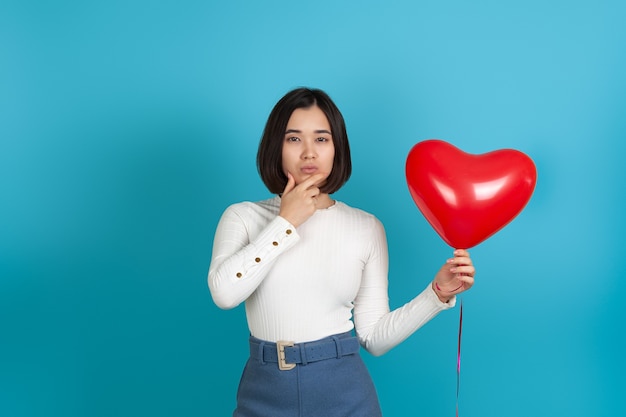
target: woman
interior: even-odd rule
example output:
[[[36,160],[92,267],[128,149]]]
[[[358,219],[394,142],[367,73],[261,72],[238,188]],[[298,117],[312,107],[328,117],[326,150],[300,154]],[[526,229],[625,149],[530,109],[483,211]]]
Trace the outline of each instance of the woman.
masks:
[[[374,386],[359,354],[361,346],[374,355],[381,355],[400,343],[439,312],[454,306],[455,296],[473,286],[475,270],[467,251],[458,248],[423,292],[402,307],[390,312],[387,293],[388,251],[383,225],[372,215],[332,199],[331,195],[345,183],[351,174],[350,150],[343,117],[333,101],[321,90],[302,88],[287,93],[276,105],[269,116],[258,150],[257,163],[261,178],[274,197],[264,201],[233,204],[224,212],[216,231],[208,281],[213,300],[221,308],[230,309],[244,302],[250,333],[250,358],[243,373],[237,395],[236,417],[289,417],[380,416],[381,412]]]

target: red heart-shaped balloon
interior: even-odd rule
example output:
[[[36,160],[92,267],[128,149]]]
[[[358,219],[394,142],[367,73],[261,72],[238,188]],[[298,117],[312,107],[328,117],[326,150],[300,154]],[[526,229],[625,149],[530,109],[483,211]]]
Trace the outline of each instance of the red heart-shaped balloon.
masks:
[[[431,225],[446,243],[454,248],[470,248],[480,243],[501,229],[520,213],[529,200],[535,188],[537,174],[535,165],[529,157],[520,151],[509,149],[502,149],[479,155],[469,154],[444,141],[432,139],[417,143],[409,152],[406,163],[406,179],[411,194],[419,209]]]

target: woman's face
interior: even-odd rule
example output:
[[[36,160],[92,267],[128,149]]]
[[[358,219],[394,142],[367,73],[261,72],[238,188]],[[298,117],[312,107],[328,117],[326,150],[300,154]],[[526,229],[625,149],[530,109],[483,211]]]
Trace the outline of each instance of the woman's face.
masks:
[[[286,176],[288,172],[294,177],[296,184],[317,173],[323,173],[324,177],[317,185],[322,186],[332,171],[335,151],[330,125],[323,111],[315,105],[309,108],[301,108],[294,110],[287,124],[282,150],[282,167]]]

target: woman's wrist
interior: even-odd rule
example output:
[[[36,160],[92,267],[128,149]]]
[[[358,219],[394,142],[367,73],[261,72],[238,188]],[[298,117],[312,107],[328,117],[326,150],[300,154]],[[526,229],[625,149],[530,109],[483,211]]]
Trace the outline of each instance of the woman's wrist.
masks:
[[[446,303],[446,304],[452,299],[454,290],[452,291],[446,291],[441,288],[435,280],[432,283],[432,288],[435,293],[441,302]]]

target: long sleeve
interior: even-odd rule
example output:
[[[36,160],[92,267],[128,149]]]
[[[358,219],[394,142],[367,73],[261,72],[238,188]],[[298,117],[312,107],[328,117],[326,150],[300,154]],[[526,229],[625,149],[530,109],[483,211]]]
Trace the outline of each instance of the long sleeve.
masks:
[[[371,242],[370,255],[363,272],[360,289],[354,303],[354,319],[356,330],[362,345],[372,354],[378,356],[383,354],[399,344],[440,312],[455,306],[456,298],[451,299],[448,303],[442,303],[429,285],[423,292],[400,308],[390,311],[388,296],[388,252],[385,234],[382,224],[377,221],[375,225]]]
[[[277,215],[250,216],[251,206],[243,204],[238,204],[229,207],[222,216],[217,227],[214,240],[212,257],[208,277],[208,284],[215,304],[224,309],[234,308],[249,297],[265,278],[269,269],[277,257],[289,249],[299,240],[299,236],[295,228],[285,219]],[[242,216],[238,212],[247,210],[246,216]]]
[[[233,308],[245,301],[247,321],[251,334],[266,341],[289,340],[297,343],[314,340],[355,329],[362,345],[374,355],[381,355],[400,343],[441,311],[454,306],[455,299],[446,304],[441,302],[430,287],[400,308],[390,312],[388,294],[388,251],[384,228],[373,215],[338,202],[327,209],[319,210],[297,229],[285,219],[279,216],[280,197],[262,201],[238,203],[227,208],[219,222],[215,235],[212,258],[208,275],[208,284],[215,304],[224,309]]]

